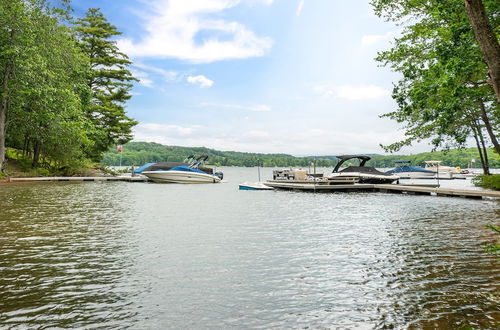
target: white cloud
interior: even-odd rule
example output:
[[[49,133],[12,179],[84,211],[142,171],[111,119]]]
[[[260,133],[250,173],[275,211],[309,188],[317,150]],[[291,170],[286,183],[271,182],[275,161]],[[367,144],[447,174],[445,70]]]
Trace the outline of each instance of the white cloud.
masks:
[[[297,9],[296,10],[296,16],[300,16],[302,12],[304,4],[304,0],[301,0],[298,5]]]
[[[132,67],[135,67],[147,72],[149,72],[149,75],[153,75],[160,76],[160,77],[163,81],[170,82],[176,81],[181,79],[184,75],[176,71],[172,70],[167,70],[138,62],[134,62]]]
[[[232,109],[244,110],[258,112],[267,112],[272,110],[270,106],[264,104],[246,105],[230,104],[208,103],[201,103],[200,106],[205,107],[223,108]]]
[[[139,80],[139,84],[149,88],[156,87],[157,83],[168,82],[166,83],[178,82],[182,80],[186,77],[187,73],[182,73],[172,70],[167,70],[137,62],[132,65],[131,70],[132,75]]]
[[[144,86],[147,87],[153,87],[153,81],[150,79],[149,74],[143,71],[132,68],[131,70],[130,70],[133,76],[139,80],[139,84]]]
[[[265,131],[256,130],[252,130],[247,132],[246,132],[241,136],[252,138],[266,139],[270,136],[269,132]]]
[[[169,125],[153,123],[139,123],[134,129],[134,134],[136,139],[140,139],[146,136],[161,136],[165,134],[172,136],[179,137],[184,137],[192,135],[195,131],[202,126],[194,125],[187,127],[176,125]],[[154,141],[153,139],[149,141]]]
[[[361,39],[361,45],[365,47],[373,46],[374,45],[383,42],[385,42],[394,37],[400,32],[397,31],[389,31],[383,34],[364,35]]]
[[[185,127],[177,125],[166,125],[149,123],[136,126],[134,130],[134,141],[140,141],[155,142],[170,145],[197,147],[203,146],[219,150],[229,150],[245,152],[274,153],[286,153],[294,155],[332,155],[348,153],[382,153],[381,147],[377,146],[379,142],[387,144],[401,138],[402,133],[393,130],[385,136],[378,129],[364,131],[346,132],[325,128],[317,129],[299,129],[291,135],[288,129],[279,129],[267,127],[263,129],[240,128],[236,129],[218,129],[206,126],[191,126]]]
[[[197,84],[201,87],[199,88],[204,88],[211,87],[214,83],[213,81],[202,75],[198,75],[196,76],[189,76],[187,77],[187,81],[192,84]]]
[[[273,43],[269,37],[259,37],[243,25],[237,22],[231,22],[218,18],[210,18],[210,14],[217,14],[240,4],[243,0],[154,0],[148,3],[150,7],[150,13],[145,15],[146,23],[145,27],[146,33],[139,42],[126,38],[118,39],[118,45],[121,50],[131,56],[139,57],[176,58],[201,63],[210,62],[227,59],[239,59],[264,55]],[[267,5],[273,4],[268,0],[258,0]]]
[[[390,96],[390,92],[388,90],[378,86],[372,85],[362,85],[358,86],[348,85],[342,85],[330,86],[320,85],[313,88],[315,92],[320,94],[325,97],[334,97],[346,99],[350,100],[354,100],[375,99]]]

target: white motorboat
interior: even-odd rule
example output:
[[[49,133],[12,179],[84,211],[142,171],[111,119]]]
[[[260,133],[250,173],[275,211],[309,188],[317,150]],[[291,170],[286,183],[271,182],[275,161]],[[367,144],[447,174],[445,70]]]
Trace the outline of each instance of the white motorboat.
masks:
[[[167,170],[145,171],[141,173],[146,176],[150,179],[155,182],[164,183],[218,183],[222,180],[220,177],[215,175],[206,173],[198,169],[185,166],[181,165]]]
[[[425,167],[424,169],[437,173],[444,174],[459,174],[460,170],[456,167],[444,166],[440,165],[442,161],[425,161]]]
[[[134,174],[143,174],[154,182],[163,183],[218,183],[222,180],[223,176],[222,172],[216,172],[211,168],[202,166],[208,157],[209,156],[204,155],[197,158],[191,156],[183,163],[175,162],[149,163],[134,171]]]
[[[336,156],[340,161],[335,167],[332,173],[325,177],[329,179],[341,179],[345,177],[353,177],[358,178],[358,183],[381,184],[385,184],[392,183],[400,179],[399,175],[395,175],[390,173],[384,173],[379,171],[372,167],[365,166],[366,162],[371,159],[369,156],[353,155],[343,155],[341,156]],[[352,159],[359,159],[360,161],[359,166],[348,166],[347,168],[341,169],[340,168],[346,161]]]

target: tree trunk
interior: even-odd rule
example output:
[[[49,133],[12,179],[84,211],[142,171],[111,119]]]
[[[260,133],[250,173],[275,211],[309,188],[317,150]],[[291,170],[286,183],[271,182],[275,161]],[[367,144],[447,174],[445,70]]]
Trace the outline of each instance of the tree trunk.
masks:
[[[0,98],[0,172],[3,172],[4,168],[5,160],[6,148],[5,144],[6,132],[6,115],[8,103],[8,95],[7,91],[8,87],[8,81],[10,74],[11,69],[9,64],[7,64],[3,73],[2,78],[2,88],[0,92],[1,97]]]
[[[23,158],[27,157],[28,153],[29,144],[29,140],[27,135],[25,135],[23,147],[22,154],[22,158]]]
[[[484,161],[483,166],[483,172],[485,175],[489,175],[490,174],[489,169],[489,161],[488,157],[486,144],[485,144],[483,135],[480,129],[480,126],[478,125],[479,126],[478,131],[479,131],[479,135],[478,135],[480,140],[483,152],[483,157]]]
[[[483,173],[484,171],[484,164],[485,162],[483,156],[483,151],[481,147],[481,146],[476,129],[474,129],[474,140],[475,138],[477,148],[479,153],[481,164],[483,168]]]
[[[4,106],[4,97],[0,105],[0,172],[3,172],[4,168],[5,160],[6,149],[5,144],[5,121],[6,109]]]
[[[500,45],[486,15],[482,0],[464,0],[464,4],[476,38],[486,62],[489,70],[489,83],[495,91],[497,98],[497,100],[500,104]]]
[[[34,149],[32,166],[33,168],[37,168],[39,163],[39,159],[41,150],[41,144],[39,141],[35,141],[34,145]]]
[[[500,153],[500,144],[497,139],[490,122],[483,102],[479,100],[479,104],[481,112],[481,117],[484,123],[489,136],[492,143],[493,143],[495,150],[499,155]]]
[[[471,127],[473,132],[473,136],[475,140],[479,155],[484,174],[489,174],[489,167],[487,155],[487,154],[484,153],[488,151],[485,149],[484,140],[482,136],[481,128],[479,124],[475,119],[471,119]]]
[[[5,159],[6,150],[5,141],[7,128],[6,125],[6,119],[8,104],[8,84],[12,69],[13,64],[8,59],[5,63],[5,67],[2,76],[2,84],[0,92],[0,172],[3,172],[5,164],[6,158]],[[12,45],[14,38],[14,30],[11,30],[10,35],[9,45]]]

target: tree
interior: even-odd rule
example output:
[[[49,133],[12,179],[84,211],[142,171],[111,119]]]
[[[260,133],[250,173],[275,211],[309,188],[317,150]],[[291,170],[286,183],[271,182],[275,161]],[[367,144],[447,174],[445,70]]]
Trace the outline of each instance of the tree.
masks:
[[[475,36],[483,54],[489,69],[489,73],[490,77],[489,81],[496,94],[498,103],[500,103],[500,45],[488,18],[485,12],[484,6],[482,0],[465,0],[464,3],[466,10],[474,31]],[[495,13],[498,17],[498,12]]]
[[[500,146],[497,140],[499,107],[492,89],[487,83],[488,70],[480,50],[474,40],[474,35],[461,0],[416,0],[412,1],[396,0],[373,0],[376,14],[401,23],[407,22],[401,37],[397,38],[392,49],[379,53],[377,60],[401,73],[403,78],[394,85],[393,96],[398,105],[398,110],[383,115],[404,124],[406,139],[384,147],[389,151],[397,151],[403,146],[422,139],[431,138],[434,147],[464,146],[468,136],[473,136],[478,142],[478,150],[484,154],[485,140],[483,132],[485,128],[491,141],[500,154]],[[499,6],[491,1],[487,1],[490,6]]]
[[[81,158],[83,146],[90,144],[85,135],[85,130],[88,123],[83,111],[83,107],[88,89],[83,78],[88,67],[86,59],[77,46],[72,32],[62,23],[67,17],[67,9],[50,7],[46,1],[31,0],[33,1],[11,1],[6,8],[11,10],[6,17],[14,17],[14,23],[8,27],[15,37],[11,51],[2,53],[10,54],[10,61],[2,62],[10,65],[12,72],[8,80],[4,80],[4,84],[8,83],[6,97],[7,101],[5,127],[5,140],[10,146],[23,150],[23,154],[30,154],[32,158],[32,167],[38,167],[41,157],[50,156],[53,163],[70,163]]]
[[[5,154],[6,148],[5,141],[8,128],[7,119],[10,103],[11,91],[15,89],[15,72],[19,65],[20,58],[24,56],[21,45],[26,43],[30,23],[25,13],[25,4],[21,1],[16,1],[0,1],[0,22],[2,22],[0,29],[0,172],[3,171],[5,163]]]
[[[108,150],[115,143],[126,143],[132,139],[131,130],[138,123],[127,116],[125,109],[125,102],[131,98],[130,90],[132,86],[131,82],[136,80],[128,69],[131,62],[125,54],[120,52],[115,42],[110,38],[121,34],[115,26],[111,25],[97,8],[91,8],[87,12],[85,17],[76,21],[75,30],[77,34],[80,47],[90,60],[91,71],[88,77],[88,85],[92,91],[92,100],[86,114],[93,124],[94,128],[90,135],[94,143],[93,148],[88,152],[90,157],[96,160],[100,160],[102,153]]]

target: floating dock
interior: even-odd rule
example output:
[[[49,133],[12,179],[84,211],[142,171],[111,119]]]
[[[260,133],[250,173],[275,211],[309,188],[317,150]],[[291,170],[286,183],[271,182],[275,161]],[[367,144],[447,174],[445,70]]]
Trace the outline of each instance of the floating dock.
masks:
[[[441,188],[436,184],[360,184],[356,183],[340,184],[316,184],[305,181],[301,182],[286,182],[286,180],[271,180],[264,183],[268,186],[278,189],[318,192],[377,192],[414,195],[427,195],[481,199],[485,197],[492,198],[500,198],[500,191],[484,190],[464,190],[448,188]],[[118,181],[127,182],[147,182],[151,181],[147,177],[137,176],[105,176],[101,177],[40,177],[10,178],[9,182],[86,182],[90,181],[99,182],[114,182]]]
[[[100,177],[36,177],[14,178],[10,178],[9,181],[12,182],[44,182],[55,181],[59,182],[70,181],[88,181],[93,182],[91,181],[108,182],[114,181],[135,182],[147,182],[151,181],[146,177],[132,176],[104,176]]]
[[[437,184],[415,184],[411,185],[393,184],[337,184],[333,185],[306,183],[284,182],[280,180],[265,181],[265,185],[278,189],[316,192],[356,192],[356,191],[393,193],[415,195],[428,195],[470,198],[480,199],[484,197],[500,198],[500,191],[482,190],[464,190],[448,188],[439,188]]]

